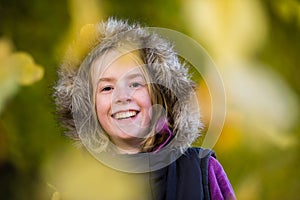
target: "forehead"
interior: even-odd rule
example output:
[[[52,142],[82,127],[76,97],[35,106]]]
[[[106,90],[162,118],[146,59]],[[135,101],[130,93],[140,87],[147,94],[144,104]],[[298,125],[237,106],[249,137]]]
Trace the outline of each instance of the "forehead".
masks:
[[[141,68],[144,64],[138,52],[132,52],[122,53],[115,51],[111,51],[106,53],[98,58],[97,58],[93,64],[94,72],[93,72],[96,79],[100,79],[104,77],[112,78],[116,78],[117,79],[127,75],[134,74],[138,74],[136,73],[142,74]]]

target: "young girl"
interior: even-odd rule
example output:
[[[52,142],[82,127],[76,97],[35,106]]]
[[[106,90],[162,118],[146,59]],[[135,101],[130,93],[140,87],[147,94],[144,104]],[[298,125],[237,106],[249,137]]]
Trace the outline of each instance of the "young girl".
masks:
[[[120,20],[110,19],[106,22],[95,26],[89,26],[89,37],[85,37],[87,41],[81,40],[81,47],[78,51],[70,50],[69,57],[62,65],[59,74],[59,79],[55,89],[55,98],[57,106],[57,110],[63,124],[69,130],[65,133],[72,138],[81,142],[91,154],[98,158],[101,162],[115,169],[131,173],[147,173],[153,199],[235,199],[235,195],[227,177],[212,151],[199,148],[190,148],[192,142],[198,137],[201,126],[199,111],[194,89],[195,85],[190,78],[186,66],[181,63],[171,44],[160,36],[136,24],[132,25]]]

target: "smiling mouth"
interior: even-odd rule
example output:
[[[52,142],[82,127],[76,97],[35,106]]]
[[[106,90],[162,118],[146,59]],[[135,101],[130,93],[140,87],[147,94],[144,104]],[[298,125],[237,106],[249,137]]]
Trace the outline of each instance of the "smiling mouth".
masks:
[[[138,111],[121,111],[123,112],[118,112],[112,115],[112,117],[118,120],[126,119],[135,117],[138,113]]]

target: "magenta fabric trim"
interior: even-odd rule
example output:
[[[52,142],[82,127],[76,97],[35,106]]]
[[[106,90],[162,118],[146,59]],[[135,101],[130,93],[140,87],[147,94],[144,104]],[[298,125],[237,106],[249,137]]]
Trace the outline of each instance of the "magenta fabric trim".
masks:
[[[159,134],[166,132],[169,134],[167,139],[160,145],[159,144],[158,148],[153,152],[156,153],[168,143],[171,138],[173,133],[172,132],[169,128],[168,125],[168,120],[166,118],[162,117],[160,117],[156,125],[156,132]]]

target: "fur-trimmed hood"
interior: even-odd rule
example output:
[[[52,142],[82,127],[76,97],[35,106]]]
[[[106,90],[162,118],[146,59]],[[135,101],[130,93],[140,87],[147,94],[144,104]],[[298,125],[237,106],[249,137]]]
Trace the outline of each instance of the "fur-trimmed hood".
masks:
[[[164,87],[163,93],[171,106],[171,114],[174,138],[169,144],[169,146],[183,150],[190,146],[195,139],[200,136],[199,133],[202,126],[196,96],[194,90],[194,84],[191,80],[186,65],[180,62],[178,56],[174,50],[172,43],[146,28],[142,28],[137,24],[132,25],[125,21],[113,19],[108,19],[108,21],[95,25],[90,25],[86,26],[81,30],[81,34],[76,43],[73,44],[68,51],[65,58],[58,71],[58,80],[55,86],[54,98],[57,106],[57,113],[59,120],[66,129],[65,134],[71,138],[87,144],[96,150],[102,151],[107,145],[108,141],[107,137],[103,137],[103,131],[99,124],[95,119],[92,90],[89,78],[90,74],[88,69],[91,61],[95,59],[95,55],[99,54],[109,47],[116,45],[121,45],[117,42],[121,37],[127,41],[139,44],[144,51],[144,61],[151,73],[154,82]]]

